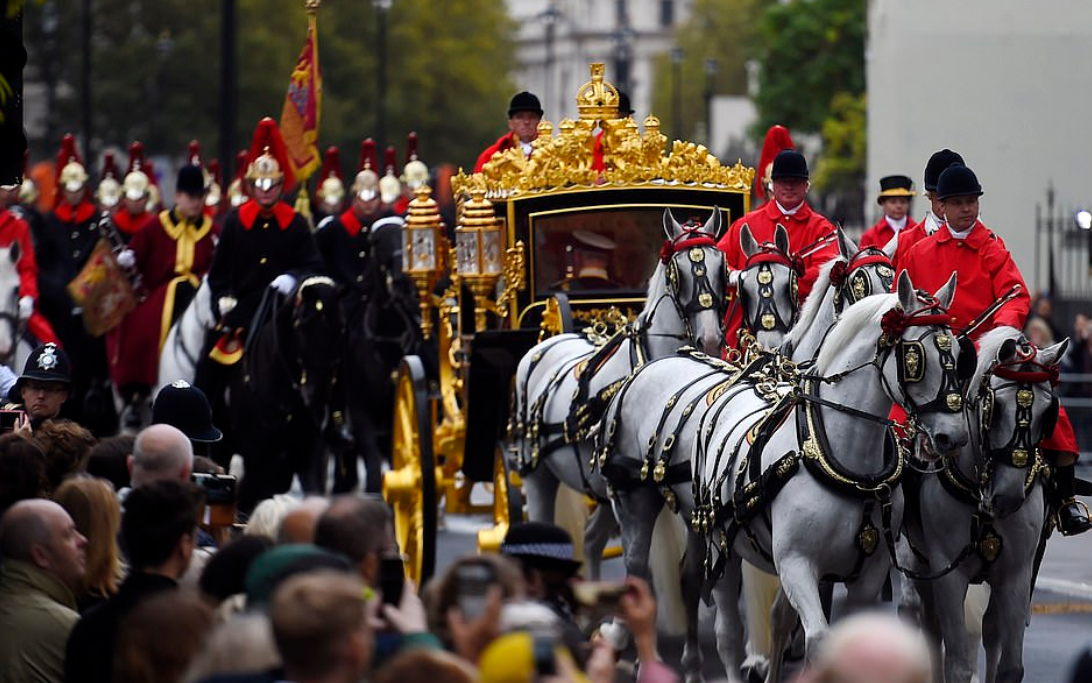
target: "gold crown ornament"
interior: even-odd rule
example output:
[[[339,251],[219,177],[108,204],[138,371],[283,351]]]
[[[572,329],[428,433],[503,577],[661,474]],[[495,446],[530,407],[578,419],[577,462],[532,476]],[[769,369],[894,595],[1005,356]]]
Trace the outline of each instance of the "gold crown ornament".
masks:
[[[610,120],[618,118],[619,95],[615,86],[605,81],[605,68],[603,63],[597,62],[590,65],[591,80],[585,83],[579,90],[576,97],[577,105],[580,119],[586,121],[595,121]]]

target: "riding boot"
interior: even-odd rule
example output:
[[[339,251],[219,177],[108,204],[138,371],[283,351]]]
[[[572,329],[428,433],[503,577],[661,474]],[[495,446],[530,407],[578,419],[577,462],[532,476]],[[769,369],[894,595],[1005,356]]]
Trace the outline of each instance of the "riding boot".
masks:
[[[1085,503],[1076,499],[1074,489],[1074,464],[1054,467],[1055,495],[1055,504],[1057,508],[1057,524],[1063,535],[1068,536],[1076,535],[1089,530],[1092,526],[1089,517],[1089,511]]]

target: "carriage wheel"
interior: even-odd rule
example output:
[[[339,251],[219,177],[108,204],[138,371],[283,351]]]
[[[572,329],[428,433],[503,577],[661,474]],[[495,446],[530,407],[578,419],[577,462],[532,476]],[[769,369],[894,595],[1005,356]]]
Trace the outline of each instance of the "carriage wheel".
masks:
[[[432,576],[435,566],[437,523],[437,503],[434,454],[432,438],[434,432],[424,366],[418,356],[408,356],[401,361],[396,384],[395,411],[392,432],[392,469],[383,476],[383,496],[393,508],[396,539],[402,552],[406,557],[406,576],[420,586]]]
[[[506,455],[505,442],[498,441],[495,451],[493,486],[494,499],[493,504],[494,527],[478,531],[478,552],[498,552],[511,524],[523,522],[523,500],[519,476],[511,468]]]

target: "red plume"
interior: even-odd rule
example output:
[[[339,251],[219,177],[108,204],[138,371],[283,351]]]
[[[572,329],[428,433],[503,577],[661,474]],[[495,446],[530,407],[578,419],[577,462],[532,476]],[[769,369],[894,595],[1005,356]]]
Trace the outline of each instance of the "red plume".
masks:
[[[796,148],[788,131],[783,125],[773,125],[767,132],[763,146],[758,168],[756,170],[755,180],[756,194],[763,199],[768,199],[765,194],[764,182],[768,166],[772,164],[777,154],[786,149]]]
[[[276,159],[284,176],[284,192],[289,192],[295,187],[296,180],[281,133],[275,120],[269,117],[265,117],[259,123],[255,131],[247,161],[247,167],[267,151]]]
[[[76,146],[76,140],[73,134],[67,132],[62,139],[60,150],[58,154],[55,172],[58,188],[59,186],[60,173],[64,166],[73,161],[83,164]]]
[[[366,169],[371,169],[376,172],[378,168],[375,143],[372,138],[367,138],[362,142],[360,159],[358,169],[358,173]]]
[[[207,169],[214,182],[218,185],[222,187],[222,172],[219,160],[214,158],[209,161],[207,165]]]
[[[29,149],[25,149],[23,156],[23,166],[22,175],[24,180],[30,178],[29,165]]]
[[[111,151],[104,152],[103,167],[99,182],[104,179],[109,178],[120,179],[119,172],[116,163],[114,153]]]
[[[342,172],[340,164],[339,151],[336,146],[330,146],[325,151],[323,164],[318,182],[320,186],[328,177],[335,177],[339,179],[343,179]]]
[[[200,153],[200,143],[196,140],[191,140],[188,145],[187,159],[189,164],[193,165],[202,166],[202,163]]]
[[[154,167],[154,163],[151,159],[147,159],[142,169],[152,186],[158,187],[157,176]]]
[[[406,164],[417,159],[418,159],[418,135],[414,132],[410,132],[407,137],[406,158]]]
[[[388,146],[385,151],[385,162],[384,166],[386,174],[391,175],[395,174],[396,160],[396,149],[392,146]]]
[[[129,162],[126,174],[133,172],[135,170],[141,170],[147,172],[144,167],[146,163],[143,143],[134,140],[129,147]]]
[[[232,179],[237,179],[243,181],[246,173],[248,152],[244,149],[239,151],[236,156],[235,165],[235,173]]]

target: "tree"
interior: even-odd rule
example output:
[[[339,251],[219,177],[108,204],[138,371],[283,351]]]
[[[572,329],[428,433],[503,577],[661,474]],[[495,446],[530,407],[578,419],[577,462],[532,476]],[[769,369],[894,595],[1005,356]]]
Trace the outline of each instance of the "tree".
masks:
[[[131,139],[143,139],[150,154],[182,155],[190,138],[201,139],[207,156],[218,150],[219,0],[94,0],[93,100],[96,147],[125,145]],[[467,165],[496,134],[511,88],[509,73],[514,53],[514,26],[502,4],[487,0],[395,0],[389,12],[387,117],[389,141],[402,149],[407,132],[415,129],[421,137],[421,156],[431,165],[447,160]],[[325,80],[320,142],[342,146],[347,174],[355,170],[360,141],[375,132],[376,12],[371,3],[326,0],[318,14],[320,60]],[[306,15],[303,0],[250,0],[238,3],[238,142],[247,146],[254,127],[261,116],[280,116],[290,72],[306,34]],[[27,35],[32,70],[54,99],[47,106],[47,139],[36,141],[36,156],[52,154],[64,130],[78,131],[79,49],[66,49],[79,43],[80,0],[48,0],[42,5],[28,4]]]

